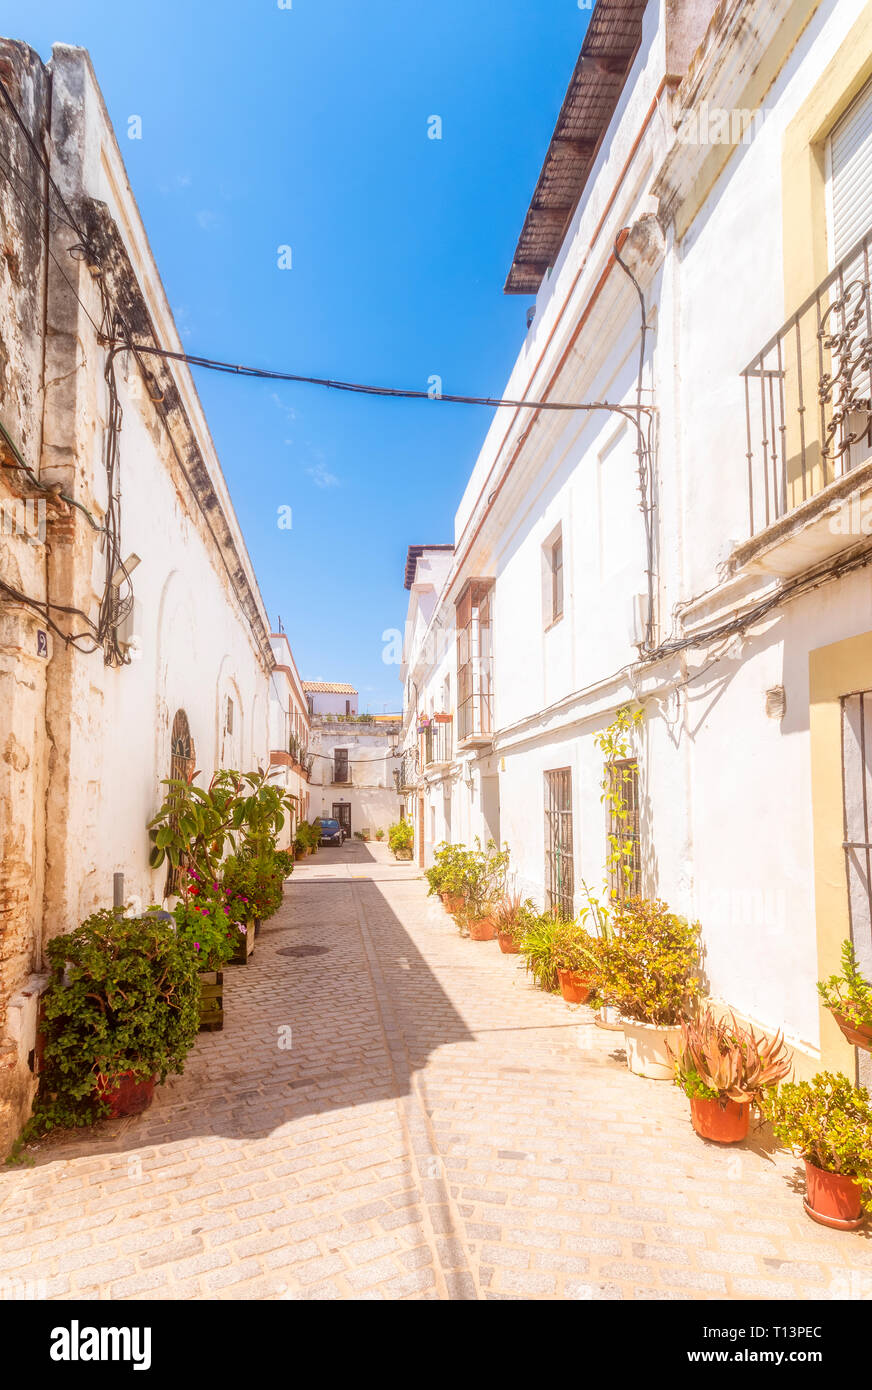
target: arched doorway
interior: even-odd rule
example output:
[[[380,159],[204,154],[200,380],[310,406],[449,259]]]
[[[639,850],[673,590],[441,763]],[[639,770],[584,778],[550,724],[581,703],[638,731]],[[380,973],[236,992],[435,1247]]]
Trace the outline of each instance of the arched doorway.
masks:
[[[190,782],[195,771],[195,748],[186,712],[181,709],[175,713],[171,734],[170,777]],[[174,869],[171,864],[168,868],[165,897],[180,892],[181,880],[180,869]]]

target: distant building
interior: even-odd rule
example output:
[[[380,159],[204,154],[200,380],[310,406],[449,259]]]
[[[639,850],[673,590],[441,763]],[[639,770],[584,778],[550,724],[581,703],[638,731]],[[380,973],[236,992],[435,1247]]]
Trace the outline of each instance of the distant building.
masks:
[[[308,819],[310,760],[310,717],[304,685],[299,676],[287,635],[282,632],[270,634],[270,643],[276,663],[270,686],[270,764],[273,780],[293,797],[295,809],[285,826],[279,840],[281,848],[290,845],[300,820]]]
[[[309,819],[320,816],[338,819],[348,837],[361,833],[373,838],[379,829],[386,835],[390,825],[399,820],[403,810],[398,790],[400,766],[399,747],[402,715],[374,716],[327,712],[311,714]],[[328,690],[315,691],[311,699],[352,699],[345,691],[357,695],[350,686],[334,685]],[[313,683],[306,683],[307,695],[313,688]]]
[[[349,684],[319,681],[303,682],[310,715],[333,715],[356,716],[358,712],[358,691]]]

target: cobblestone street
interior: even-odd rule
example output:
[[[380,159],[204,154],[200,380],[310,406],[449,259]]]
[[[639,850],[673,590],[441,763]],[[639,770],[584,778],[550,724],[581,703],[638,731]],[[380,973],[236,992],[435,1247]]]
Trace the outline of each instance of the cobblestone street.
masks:
[[[734,1151],[705,1144],[691,1132],[686,1099],[671,1085],[633,1077],[623,1063],[622,1035],[595,1028],[591,1012],[534,990],[518,958],[502,955],[497,944],[465,941],[413,866],[397,865],[381,845],[350,844],[297,866],[280,914],[264,927],[249,965],[226,970],[226,1030],[201,1036],[183,1076],[169,1079],[145,1115],[43,1143],[29,1151],[34,1164],[0,1170],[0,1295],[56,1298],[435,1299],[869,1298],[872,1294],[872,1239],[828,1231],[805,1218],[799,1164],[754,1140]]]

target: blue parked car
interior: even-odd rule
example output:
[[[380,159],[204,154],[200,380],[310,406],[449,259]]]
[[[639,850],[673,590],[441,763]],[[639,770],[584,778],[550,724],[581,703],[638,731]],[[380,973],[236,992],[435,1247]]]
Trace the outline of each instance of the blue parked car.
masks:
[[[320,834],[320,842],[321,846],[330,845],[337,845],[341,847],[344,842],[345,834],[338,820],[330,818],[319,818]]]

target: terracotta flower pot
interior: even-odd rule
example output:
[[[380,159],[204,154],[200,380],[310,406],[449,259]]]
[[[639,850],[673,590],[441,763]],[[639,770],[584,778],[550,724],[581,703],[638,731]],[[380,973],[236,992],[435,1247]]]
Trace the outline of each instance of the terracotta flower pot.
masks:
[[[508,954],[518,954],[521,950],[510,934],[498,933],[498,939],[501,952]]]
[[[137,1079],[132,1071],[128,1071],[107,1076],[100,1074],[97,1079],[96,1090],[101,1099],[110,1105],[110,1117],[115,1118],[140,1114],[146,1110],[152,1103],[156,1081],[155,1077],[144,1079]]]
[[[698,1097],[690,1097],[691,1120],[694,1129],[701,1138],[724,1144],[741,1142],[747,1137],[750,1115],[750,1103],[727,1100],[723,1107],[718,1100]]]
[[[833,1016],[847,1041],[854,1046],[872,1052],[872,1026],[852,1023],[844,1014],[833,1010]]]
[[[651,1079],[674,1079],[674,1066],[671,1054],[677,1053],[681,1038],[681,1028],[666,1026],[622,1018],[622,1025],[625,1037],[628,1065],[632,1073]]]
[[[805,1159],[807,1196],[804,1202],[805,1211],[814,1221],[829,1227],[842,1230],[855,1230],[863,1223],[862,1195],[860,1185],[849,1176],[822,1170]]]
[[[575,1003],[585,1003],[591,994],[595,977],[592,972],[578,972],[558,969],[557,973],[564,1002]]]
[[[444,905],[450,914],[455,914],[462,908],[464,901],[463,896],[449,893],[446,893],[442,895]]]
[[[490,941],[494,939],[496,935],[496,929],[493,921],[490,917],[486,917],[470,922],[469,928],[470,934],[470,938],[475,941]]]

